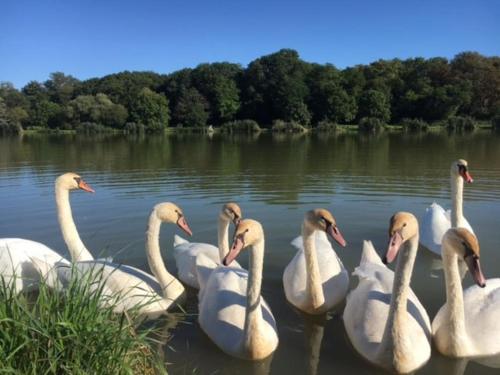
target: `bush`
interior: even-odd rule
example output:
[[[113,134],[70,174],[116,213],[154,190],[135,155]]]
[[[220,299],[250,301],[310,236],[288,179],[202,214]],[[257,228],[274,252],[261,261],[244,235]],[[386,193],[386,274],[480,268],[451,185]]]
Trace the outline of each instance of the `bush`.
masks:
[[[323,132],[334,132],[337,130],[338,124],[334,122],[332,122],[328,120],[323,120],[319,122],[315,128],[316,131]]]
[[[18,134],[22,132],[22,128],[18,125],[4,119],[0,119],[0,135],[17,134]]]
[[[88,134],[95,134],[114,131],[113,130],[113,129],[105,127],[103,125],[91,122],[83,122],[79,124],[75,128],[77,133]]]
[[[304,126],[294,121],[288,122],[283,121],[278,119],[274,121],[271,130],[274,132],[279,132],[296,133],[305,132],[309,129]]]
[[[103,288],[95,288],[96,279],[84,278],[75,271],[62,292],[54,292],[42,281],[38,293],[30,298],[22,293],[17,294],[12,283],[7,284],[4,278],[0,276],[0,356],[1,372],[15,374],[123,374],[164,372],[159,359],[151,348],[152,338],[148,338],[158,328],[136,329],[133,322],[138,316],[134,309],[126,314],[117,314],[113,312],[115,306],[112,301],[106,305],[102,305]]]
[[[429,127],[429,124],[425,121],[421,119],[415,119],[405,118],[401,121],[402,129],[405,131],[427,131]]]
[[[448,130],[455,131],[470,131],[475,129],[477,125],[474,120],[471,117],[467,116],[464,117],[460,116],[453,116],[449,118],[448,118],[446,122],[446,127]]]
[[[262,131],[260,127],[255,120],[246,119],[244,120],[238,120],[227,122],[221,125],[220,132],[231,133],[235,132],[244,133],[254,133]]]
[[[491,122],[492,128],[495,130],[499,130],[500,132],[500,114],[496,114],[491,120]]]
[[[361,131],[374,132],[378,132],[384,130],[386,125],[381,119],[373,117],[365,117],[360,120],[360,121],[358,125],[358,130]]]
[[[124,127],[124,133],[129,134],[145,133],[145,127],[142,123],[128,122],[127,122]]]

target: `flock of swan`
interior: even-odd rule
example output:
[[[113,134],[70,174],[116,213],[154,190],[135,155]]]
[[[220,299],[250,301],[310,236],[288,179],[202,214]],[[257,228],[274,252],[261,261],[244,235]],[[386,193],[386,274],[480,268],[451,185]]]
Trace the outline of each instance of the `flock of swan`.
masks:
[[[291,243],[298,251],[283,272],[283,285],[287,300],[298,309],[309,314],[323,314],[345,300],[343,318],[345,329],[354,349],[365,359],[375,365],[399,373],[413,372],[430,359],[432,339],[438,351],[450,357],[480,357],[500,354],[500,278],[486,280],[481,271],[479,243],[463,214],[463,181],[472,182],[466,160],[452,162],[451,171],[452,205],[451,212],[434,203],[429,207],[419,223],[413,214],[399,211],[390,218],[388,247],[384,257],[380,257],[370,241],[364,241],[360,264],[353,272],[359,279],[358,285],[349,292],[349,274],[332,247],[329,237],[341,246],[347,246],[332,214],[327,209],[316,209],[305,213],[300,236]],[[136,268],[93,257],[80,238],[73,219],[68,194],[73,190],[94,191],[78,174],[66,173],[56,179],[55,190],[59,224],[71,258],[70,262],[39,242],[12,238],[0,239],[0,275],[19,292],[36,289],[43,277],[52,288],[64,288],[73,272],[89,272],[97,269],[103,274],[104,297],[119,296],[115,309],[118,313],[139,306],[141,313],[148,317],[157,317],[176,304],[185,291],[184,284],[199,290],[199,324],[208,337],[225,353],[242,359],[257,360],[267,358],[278,347],[278,334],[275,319],[269,306],[261,295],[261,290],[265,245],[264,230],[258,221],[242,218],[241,208],[235,203],[226,203],[218,215],[218,246],[190,242],[176,235],[174,239],[174,256],[180,281],[167,270],[160,253],[159,236],[161,223],[174,223],[187,234],[192,234],[181,208],[172,203],[160,203],[154,207],[149,218],[146,236],[146,251],[151,274]],[[442,257],[445,277],[446,301],[432,322],[410,285],[411,277],[419,243]],[[461,268],[465,263],[476,284],[463,291]],[[249,270],[241,267],[235,260],[243,249],[249,249]],[[229,228],[232,222],[235,228],[230,247]],[[386,266],[398,258],[394,273]]]

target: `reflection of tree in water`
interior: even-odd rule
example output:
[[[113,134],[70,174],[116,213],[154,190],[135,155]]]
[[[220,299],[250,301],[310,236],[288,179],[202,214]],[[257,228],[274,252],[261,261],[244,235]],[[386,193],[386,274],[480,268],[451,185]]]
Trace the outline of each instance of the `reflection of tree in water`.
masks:
[[[19,165],[19,169],[25,168],[27,162],[31,173],[46,175],[47,169],[53,169],[54,173],[70,170],[107,172],[98,177],[110,183],[129,183],[161,180],[163,184],[173,184],[183,191],[208,194],[250,194],[251,198],[270,203],[297,203],[302,193],[332,196],[339,189],[347,191],[370,190],[376,193],[407,193],[410,186],[415,195],[445,194],[448,190],[448,169],[451,160],[461,157],[470,159],[471,168],[495,169],[494,161],[500,159],[499,134],[487,132],[449,135],[443,132],[434,133],[406,134],[385,132],[373,135],[345,133],[331,135],[305,134],[215,135],[211,138],[196,134],[143,135],[126,137],[119,135],[99,135],[92,137],[69,135],[26,135],[20,138],[0,138],[0,167]],[[147,193],[147,187],[142,186],[142,193]],[[474,190],[483,188],[475,185]]]

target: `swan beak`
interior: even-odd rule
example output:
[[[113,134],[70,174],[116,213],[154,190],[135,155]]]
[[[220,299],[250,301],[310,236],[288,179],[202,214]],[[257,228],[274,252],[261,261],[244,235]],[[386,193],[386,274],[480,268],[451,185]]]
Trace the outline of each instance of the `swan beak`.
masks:
[[[473,278],[477,285],[483,288],[486,286],[486,280],[482,272],[480,265],[479,258],[475,256],[469,255],[464,258],[464,259]]]
[[[181,216],[177,221],[177,225],[185,232],[190,236],[192,236],[192,232],[184,216]]]
[[[328,225],[326,231],[329,236],[337,242],[343,247],[345,247],[347,244],[340,231],[337,226],[332,225]]]
[[[96,192],[82,179],[80,179],[78,183],[78,188],[87,192],[94,193]]]
[[[461,172],[461,174],[462,178],[468,183],[473,183],[474,180],[473,179],[469,172],[465,169]]]
[[[232,246],[230,250],[223,260],[223,265],[227,266],[231,264],[231,263],[238,255],[244,247],[244,241],[242,236],[236,236],[233,242]]]
[[[389,241],[388,249],[387,250],[386,254],[383,259],[384,264],[392,263],[391,262],[395,259],[400,248],[403,242],[403,237],[402,237],[400,232],[396,231],[392,236]]]

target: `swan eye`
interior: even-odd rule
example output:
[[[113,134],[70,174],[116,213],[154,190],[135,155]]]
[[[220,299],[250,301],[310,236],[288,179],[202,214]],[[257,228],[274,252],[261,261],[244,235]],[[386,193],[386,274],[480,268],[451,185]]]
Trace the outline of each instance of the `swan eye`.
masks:
[[[403,223],[403,227],[406,227],[407,225],[407,223]]]
[[[74,179],[78,185],[79,183],[80,185],[81,179],[80,177],[74,177]]]

